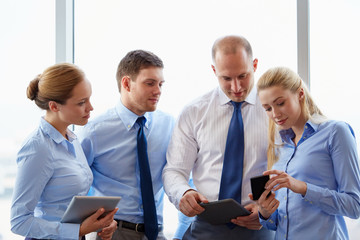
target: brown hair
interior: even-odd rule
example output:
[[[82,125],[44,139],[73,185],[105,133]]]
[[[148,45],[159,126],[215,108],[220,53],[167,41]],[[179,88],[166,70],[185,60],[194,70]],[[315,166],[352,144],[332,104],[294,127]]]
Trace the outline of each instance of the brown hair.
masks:
[[[116,77],[118,85],[119,91],[121,91],[121,82],[123,77],[127,75],[131,77],[132,78],[136,78],[137,75],[142,69],[150,67],[155,67],[164,68],[164,66],[162,60],[157,56],[153,53],[148,51],[142,50],[134,50],[126,54],[126,55],[120,62],[117,69]]]
[[[61,104],[65,104],[67,99],[71,98],[71,93],[74,87],[80,82],[84,80],[85,76],[82,70],[81,70],[76,66],[72,64],[68,63],[59,63],[61,64],[56,64],[45,69],[43,73],[35,77],[29,84],[27,88],[27,96],[30,100],[34,100],[38,107],[44,110],[49,110],[49,101],[54,101]]]
[[[306,119],[310,119],[315,114],[322,116],[324,116],[313,100],[305,84],[298,74],[288,68],[284,67],[276,67],[270,69],[263,74],[260,78],[257,83],[257,87],[258,93],[262,90],[275,86],[281,87],[282,89],[289,90],[293,93],[295,93],[301,89],[303,89],[304,93],[304,98],[300,101],[302,112]],[[276,126],[274,122],[269,118],[268,139],[269,139],[268,144],[267,156],[268,158],[268,170],[275,164],[278,159],[276,152],[276,148],[280,146],[275,144],[275,136]]]
[[[252,48],[250,44],[247,39],[241,36],[229,35],[231,36],[227,36],[217,39],[214,43],[212,49],[212,56],[213,62],[215,62],[216,54],[219,50],[225,54],[229,54],[234,53],[240,49],[238,48],[244,47],[245,50],[250,60],[253,57]]]

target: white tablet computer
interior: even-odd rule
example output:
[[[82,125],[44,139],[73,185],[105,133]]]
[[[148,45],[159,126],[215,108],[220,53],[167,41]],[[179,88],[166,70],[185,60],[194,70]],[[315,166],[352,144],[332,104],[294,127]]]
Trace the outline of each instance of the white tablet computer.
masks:
[[[70,203],[61,220],[61,222],[66,223],[81,223],[85,219],[94,213],[100,208],[104,208],[106,212],[110,211],[116,208],[117,205],[121,198],[122,197],[118,197],[110,196],[112,197],[96,196],[74,196]]]

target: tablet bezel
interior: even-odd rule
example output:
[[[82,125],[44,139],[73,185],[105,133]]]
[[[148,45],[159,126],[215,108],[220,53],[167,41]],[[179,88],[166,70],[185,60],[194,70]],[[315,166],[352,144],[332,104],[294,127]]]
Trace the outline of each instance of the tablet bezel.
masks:
[[[84,220],[89,216],[96,212],[100,208],[104,208],[106,212],[111,211],[116,208],[117,205],[121,199],[121,197],[113,196],[74,196],[71,201],[60,222],[67,223],[80,223]]]

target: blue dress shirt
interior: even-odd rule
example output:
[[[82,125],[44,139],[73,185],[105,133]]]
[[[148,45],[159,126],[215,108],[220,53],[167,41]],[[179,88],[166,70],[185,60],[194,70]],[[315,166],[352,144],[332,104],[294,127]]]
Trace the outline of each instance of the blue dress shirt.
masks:
[[[276,211],[269,219],[265,220],[260,217],[260,223],[269,229],[276,230],[276,239],[345,239],[349,238],[345,222],[343,216],[357,219],[360,215],[360,180],[359,163],[354,135],[350,126],[344,122],[334,121],[329,121],[317,124],[309,120],[305,126],[304,132],[296,147],[292,141],[294,133],[291,129],[279,131],[284,145],[279,150],[279,160],[272,168],[284,171],[296,179],[303,181],[307,184],[307,191],[304,197],[284,187],[276,192],[276,198],[280,201],[280,205]]]
[[[135,223],[143,223],[143,213],[140,186],[139,166],[137,160],[137,134],[139,127],[136,123],[138,116],[125,107],[120,101],[116,106],[89,122],[79,133],[79,138],[90,166],[94,175],[93,187],[95,196],[121,196],[122,198],[118,205],[119,209],[114,218]],[[174,124],[174,120],[171,116],[160,111],[145,113],[146,123],[144,129],[148,145],[148,155],[158,218],[158,223],[162,225],[163,219],[163,195],[164,197],[163,185],[161,176],[163,168],[166,162],[166,152]]]
[[[11,209],[11,230],[15,233],[24,236],[42,239],[71,239],[78,240],[80,224],[59,223],[73,196],[78,195],[86,195],[92,183],[93,177],[80,144],[76,138],[75,134],[68,130],[67,135],[70,140],[67,140],[50,124],[42,118],[41,119],[39,128],[30,135],[25,142],[18,153],[17,160],[18,168]]]

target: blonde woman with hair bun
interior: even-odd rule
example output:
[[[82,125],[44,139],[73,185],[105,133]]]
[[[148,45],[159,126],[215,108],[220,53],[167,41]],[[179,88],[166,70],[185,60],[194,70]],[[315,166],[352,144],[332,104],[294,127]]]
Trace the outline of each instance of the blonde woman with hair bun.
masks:
[[[19,151],[17,157],[18,169],[11,208],[11,229],[14,233],[24,236],[26,240],[45,239],[71,239],[75,240],[84,239],[85,234],[101,229],[100,234],[104,240],[109,240],[116,228],[116,223],[113,218],[117,208],[102,218],[98,218],[105,212],[103,208],[99,209],[80,224],[62,223],[60,221],[72,198],[76,195],[87,195],[93,180],[93,176],[76,135],[67,128],[70,124],[83,125],[87,123],[93,108],[90,102],[91,86],[84,74],[79,68],[72,64],[64,63],[54,65],[48,68],[29,83],[26,94],[39,108],[45,110],[45,114],[40,120],[39,126],[25,141]]]
[[[360,217],[360,179],[359,164],[354,133],[351,127],[345,122],[326,119],[314,102],[302,79],[294,72],[288,68],[278,67],[267,70],[260,78],[257,84],[258,93],[261,103],[269,118],[268,170],[262,174],[272,176],[266,184],[266,189],[257,202],[259,209],[260,223],[266,228],[276,231],[275,239],[349,239],[344,216],[355,219]],[[276,133],[280,133],[280,140],[275,137]]]

